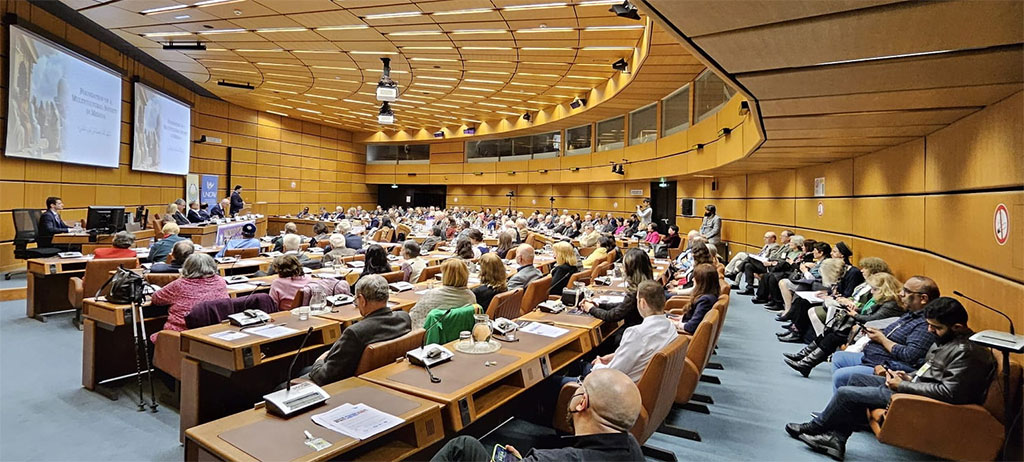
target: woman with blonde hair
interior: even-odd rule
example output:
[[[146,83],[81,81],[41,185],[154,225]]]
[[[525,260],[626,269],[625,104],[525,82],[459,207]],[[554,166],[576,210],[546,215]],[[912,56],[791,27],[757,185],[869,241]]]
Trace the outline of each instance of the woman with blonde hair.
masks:
[[[441,265],[442,279],[442,286],[431,289],[422,297],[410,311],[413,329],[422,327],[431,310],[454,308],[476,303],[476,295],[467,288],[469,274],[467,266],[464,261],[458,258],[450,258]]]
[[[561,295],[563,290],[566,286],[569,279],[577,271],[577,259],[573,247],[567,241],[561,241],[554,244],[552,248],[554,252],[555,261],[555,265],[550,271],[552,281],[549,294],[556,295]]]
[[[479,261],[480,271],[479,275],[480,285],[471,290],[475,296],[476,303],[486,310],[494,296],[507,291],[507,275],[505,266],[502,260],[494,253],[489,252],[483,255]]]

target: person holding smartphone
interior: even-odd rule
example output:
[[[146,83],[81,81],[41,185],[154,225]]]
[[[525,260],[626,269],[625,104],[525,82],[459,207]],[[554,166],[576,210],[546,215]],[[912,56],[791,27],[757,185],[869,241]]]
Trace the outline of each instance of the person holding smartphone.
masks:
[[[642,403],[638,388],[626,374],[614,369],[600,369],[592,372],[579,384],[568,405],[575,437],[561,439],[569,446],[552,449],[532,449],[524,454],[511,445],[498,445],[490,451],[478,440],[470,436],[460,436],[449,440],[431,460],[436,462],[457,461],[480,461],[509,462],[521,460],[527,462],[547,461],[560,462],[575,460],[595,461],[600,460],[641,461],[645,459],[639,444],[629,432],[639,415]]]
[[[995,359],[990,349],[968,340],[973,332],[968,326],[968,314],[960,302],[950,297],[939,297],[928,304],[924,311],[928,331],[935,336],[937,347],[928,354],[924,363],[913,373],[881,366],[880,375],[854,374],[846,385],[839,388],[824,410],[808,423],[788,423],[785,428],[791,436],[800,440],[816,451],[825,453],[837,460],[844,460],[846,442],[852,431],[863,425],[867,410],[887,407],[894,393],[904,393],[922,396],[952,404],[982,404],[996,369]]]

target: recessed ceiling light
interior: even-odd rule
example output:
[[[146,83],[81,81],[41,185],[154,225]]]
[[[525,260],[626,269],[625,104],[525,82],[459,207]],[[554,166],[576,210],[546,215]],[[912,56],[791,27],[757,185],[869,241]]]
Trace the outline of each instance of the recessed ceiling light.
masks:
[[[322,99],[332,100],[336,100],[339,99],[334,97],[328,96],[315,94],[306,93],[304,96]]]
[[[263,66],[269,66],[292,67],[306,67],[295,64],[279,63],[263,62],[257,62],[256,65]]]
[[[569,27],[540,27],[536,28],[519,29],[514,32],[518,33],[557,33],[574,32],[576,29]]]
[[[168,37],[185,36],[189,36],[193,34],[191,32],[179,31],[166,31],[162,32],[152,32],[140,34],[144,37]]]
[[[315,65],[311,68],[318,69],[334,70],[351,71],[357,71],[357,69],[355,68],[341,67],[329,66],[325,66]]]
[[[600,5],[621,4],[623,0],[589,0],[581,2],[576,6],[596,6]]]
[[[271,105],[288,109],[293,109],[293,106],[291,106],[275,103],[268,103],[266,104]]]
[[[621,46],[588,46],[580,49],[586,51],[620,51],[633,50],[635,47]]]
[[[234,52],[245,53],[256,53],[260,52],[269,53],[283,52],[283,49],[235,49]]]
[[[441,35],[444,33],[440,31],[426,30],[422,30],[420,31],[401,31],[388,33],[387,35],[392,36],[420,36]]]
[[[577,79],[598,80],[604,80],[608,79],[606,77],[584,76],[583,76],[570,75],[565,77],[570,78]]]
[[[277,85],[287,86],[298,87],[303,87],[307,85],[305,85],[295,84],[282,82],[272,81],[265,81],[264,84]]]
[[[450,33],[454,35],[479,34],[502,34],[510,32],[504,29],[470,29],[466,30],[455,30]]]
[[[533,4],[519,5],[509,6],[502,9],[505,11],[515,11],[526,10],[541,9],[558,8],[567,6],[567,4],[563,2],[557,3],[551,3]]]
[[[174,17],[174,19],[182,20],[191,18],[191,16],[186,14],[187,15],[179,15]]]
[[[521,114],[512,112],[504,111],[496,111],[496,113],[501,114],[517,116],[521,116],[519,115]]]
[[[304,32],[308,30],[304,27],[282,27],[278,28],[272,28],[256,29],[255,32],[258,33],[266,33],[289,32]]]
[[[461,47],[462,50],[472,50],[481,51],[485,50],[498,51],[508,51],[513,49],[510,47],[497,47],[475,46],[470,46],[466,47]]]
[[[364,19],[369,20],[406,17],[413,17],[422,15],[422,12],[416,11],[411,11],[407,12],[386,13],[382,14],[373,14],[365,16]]]
[[[452,50],[454,47],[438,46],[400,46],[401,49],[406,50]]]
[[[471,73],[487,74],[498,75],[509,75],[510,73],[511,72],[497,71],[492,71],[472,70],[467,70],[464,72]]]
[[[420,79],[438,80],[449,81],[457,81],[458,79],[451,77],[445,77],[431,76],[419,75],[415,78]]]
[[[202,63],[203,62],[215,62],[219,63],[242,64],[251,64],[247,61],[227,60],[209,59],[205,58],[201,58]]]
[[[420,82],[415,82],[411,85],[419,86],[423,86],[437,88],[453,88],[453,86],[451,85],[435,84]]]
[[[528,51],[571,51],[574,49],[570,47],[522,47],[521,50]]]
[[[366,55],[397,55],[397,52],[389,51],[365,51],[358,50],[354,51],[348,51],[349,54]]]
[[[488,92],[492,92],[497,91],[494,89],[488,89],[484,88],[474,87],[461,86],[458,90],[479,91]]]
[[[622,25],[600,26],[590,26],[583,29],[585,31],[602,31],[625,30],[644,29],[646,25],[638,24],[634,24],[632,25]],[[618,3],[617,1],[612,3]]]
[[[314,110],[303,108],[296,108],[296,110],[304,112],[318,114],[322,114],[322,112]]]
[[[245,0],[205,0],[194,3],[193,6],[201,8],[218,5],[222,5],[226,4],[237,3]]]
[[[221,68],[208,68],[208,70],[213,71],[224,72],[237,73],[252,74],[256,74],[258,73],[254,71],[242,70],[231,69]]]
[[[499,84],[497,85],[505,84],[505,82],[501,81],[490,80],[476,79],[465,79],[462,81],[474,83],[493,84]]]
[[[561,77],[561,75],[555,74],[542,74],[530,73],[520,72],[522,73],[518,73],[515,75],[522,76],[542,77],[553,78],[557,78]]]
[[[419,61],[440,62],[455,62],[459,61],[455,59],[439,58],[414,57],[408,59],[412,61]]]
[[[197,33],[200,35],[213,35],[220,34],[239,33],[243,33],[248,31],[243,28],[235,28],[233,29],[220,29],[201,31]]]
[[[363,24],[355,24],[353,25],[347,25],[325,26],[317,27],[313,30],[320,31],[330,31],[351,30],[366,29],[370,26]]]
[[[288,117],[288,114],[283,113],[272,110],[266,110],[266,112],[277,115],[285,117]]]
[[[466,9],[445,11],[435,12],[431,15],[458,15],[473,14],[488,13],[494,11],[493,9],[489,8],[475,8],[471,9]]]
[[[147,15],[163,13],[180,10],[190,7],[187,5],[174,5],[170,6],[149,9],[138,12],[143,15]]]

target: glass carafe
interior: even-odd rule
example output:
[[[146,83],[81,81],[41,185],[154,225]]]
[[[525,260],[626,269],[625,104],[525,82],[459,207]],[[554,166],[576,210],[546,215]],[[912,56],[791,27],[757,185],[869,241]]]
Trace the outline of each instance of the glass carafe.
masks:
[[[316,285],[310,286],[310,303],[309,303],[311,311],[322,311],[326,306],[326,295],[323,289]]]
[[[472,335],[474,343],[487,343],[490,341],[492,332],[488,316],[485,314],[477,314],[473,316],[475,322],[472,331]]]

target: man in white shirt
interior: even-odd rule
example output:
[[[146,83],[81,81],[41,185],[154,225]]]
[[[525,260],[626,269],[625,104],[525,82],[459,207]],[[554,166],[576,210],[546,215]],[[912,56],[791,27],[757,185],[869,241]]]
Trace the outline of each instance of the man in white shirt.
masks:
[[[616,369],[626,374],[635,382],[640,380],[648,364],[655,354],[677,338],[678,334],[671,321],[664,315],[665,297],[664,290],[659,283],[649,280],[639,284],[637,295],[637,309],[644,318],[641,324],[627,328],[623,333],[620,344],[613,353],[595,358],[592,364],[591,370],[607,368]]]

